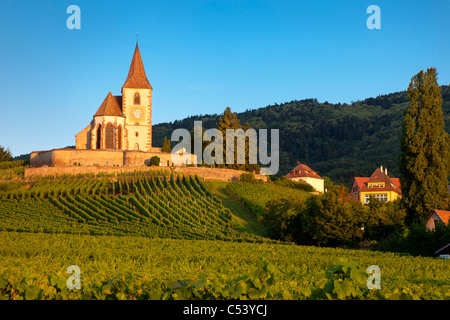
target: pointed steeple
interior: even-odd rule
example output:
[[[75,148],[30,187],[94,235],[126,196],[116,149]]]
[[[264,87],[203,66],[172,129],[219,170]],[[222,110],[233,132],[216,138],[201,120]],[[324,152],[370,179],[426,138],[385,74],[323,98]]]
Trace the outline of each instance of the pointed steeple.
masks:
[[[94,115],[94,117],[97,116],[115,116],[124,117],[119,104],[116,97],[112,95],[111,91],[109,93],[102,103],[98,110],[97,111]]]
[[[129,71],[127,78],[124,83],[123,88],[139,88],[152,89],[152,88],[146,76],[141,56],[137,41],[136,45]]]

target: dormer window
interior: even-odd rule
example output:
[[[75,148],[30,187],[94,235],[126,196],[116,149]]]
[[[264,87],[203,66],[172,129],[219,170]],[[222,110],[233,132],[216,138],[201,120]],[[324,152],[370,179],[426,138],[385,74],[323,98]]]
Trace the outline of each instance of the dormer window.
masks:
[[[134,96],[134,105],[140,105],[141,101],[140,103],[140,95],[137,91]]]
[[[369,183],[368,186],[370,188],[380,188],[378,187],[384,188],[385,184],[383,183]]]

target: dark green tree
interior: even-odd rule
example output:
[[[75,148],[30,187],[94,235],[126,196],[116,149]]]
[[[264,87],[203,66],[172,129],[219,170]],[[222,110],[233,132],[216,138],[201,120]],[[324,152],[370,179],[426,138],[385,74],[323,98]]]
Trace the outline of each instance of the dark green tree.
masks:
[[[2,146],[0,146],[0,162],[6,161],[10,161],[12,157],[12,156],[11,152],[9,148],[5,148]]]
[[[401,234],[404,230],[405,211],[401,208],[399,199],[394,202],[388,202],[386,203],[379,200],[374,197],[370,197],[370,201],[368,205],[369,212],[364,223],[365,228],[364,233],[364,238],[367,239],[380,241],[386,238],[391,234]]]
[[[237,114],[234,112],[232,112],[230,107],[226,107],[226,108],[223,114],[219,119],[219,123],[217,123],[217,126],[224,136],[225,134],[225,130],[228,129],[237,129],[242,128],[240,121],[237,117]]]
[[[234,146],[234,164],[226,164],[226,139],[226,130],[229,129],[235,129],[233,130],[241,129],[245,132],[251,128],[248,122],[245,123],[245,125],[241,125],[236,113],[231,111],[231,107],[226,107],[226,108],[223,114],[219,119],[217,126],[221,132],[223,137],[223,155],[224,157],[223,162],[227,168],[248,171],[252,171],[259,172],[260,168],[257,164],[250,164],[249,149],[249,140],[246,136],[245,141],[245,164],[239,164],[237,159],[238,153],[236,140]]]
[[[425,220],[433,209],[444,209],[446,205],[446,197],[448,197],[447,181],[449,148],[447,140],[447,134],[444,130],[444,125],[441,90],[437,83],[437,73],[435,68],[430,68],[425,72],[421,71],[412,78],[407,91],[409,106],[404,113],[401,141],[401,153],[399,159],[400,180],[402,188],[402,203],[406,211],[408,223]]]
[[[166,135],[164,138],[164,140],[161,151],[167,153],[171,153],[171,141],[167,139]]]
[[[293,239],[291,227],[292,225],[292,221],[296,214],[297,206],[299,205],[295,205],[289,200],[281,197],[268,201],[267,203],[262,216],[262,223],[267,227],[268,233],[268,237],[279,240],[286,241],[292,241]]]
[[[334,189],[320,196],[312,195],[307,198],[295,217],[292,218],[291,228],[294,241],[299,244],[303,244],[323,246],[338,246],[342,245],[351,246],[357,246],[363,238],[364,232],[362,228],[367,220],[368,209],[363,204],[353,201],[347,201],[347,195],[344,188],[334,188]]]

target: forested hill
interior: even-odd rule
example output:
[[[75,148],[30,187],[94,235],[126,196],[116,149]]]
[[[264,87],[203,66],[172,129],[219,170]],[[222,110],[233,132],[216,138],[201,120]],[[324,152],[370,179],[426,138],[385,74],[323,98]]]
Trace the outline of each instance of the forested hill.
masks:
[[[344,183],[348,186],[354,176],[370,176],[379,164],[387,167],[390,176],[398,177],[398,170],[397,161],[400,149],[399,143],[404,109],[408,106],[406,91],[403,91],[355,102],[351,104],[333,104],[326,102],[321,103],[314,99],[309,99],[278,104],[238,113],[238,117],[243,125],[246,121],[255,129],[263,128],[280,130],[280,174],[285,174],[296,165],[297,160],[307,164],[324,176],[328,176],[335,182]],[[161,146],[165,135],[169,140],[173,129],[180,128],[193,129],[193,121],[198,120],[203,120],[203,129],[215,128],[220,115],[194,116],[169,123],[162,123],[153,126],[153,146]],[[450,133],[450,86],[441,86],[446,131]]]

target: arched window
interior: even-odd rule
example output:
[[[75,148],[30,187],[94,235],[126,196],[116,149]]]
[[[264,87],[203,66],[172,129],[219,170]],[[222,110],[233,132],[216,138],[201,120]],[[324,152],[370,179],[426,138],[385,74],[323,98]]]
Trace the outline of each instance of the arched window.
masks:
[[[110,123],[109,122],[106,126],[105,138],[105,149],[114,149],[115,147],[115,133],[114,126]]]
[[[96,133],[96,149],[101,149],[102,132],[102,127],[103,126],[99,125]]]
[[[140,144],[136,143],[134,149],[135,151],[139,151],[139,145]]]
[[[123,126],[119,125],[117,135],[117,149],[121,150],[122,148],[122,127]]]
[[[141,101],[140,103],[140,95],[137,91],[134,96],[134,105],[140,105]]]

